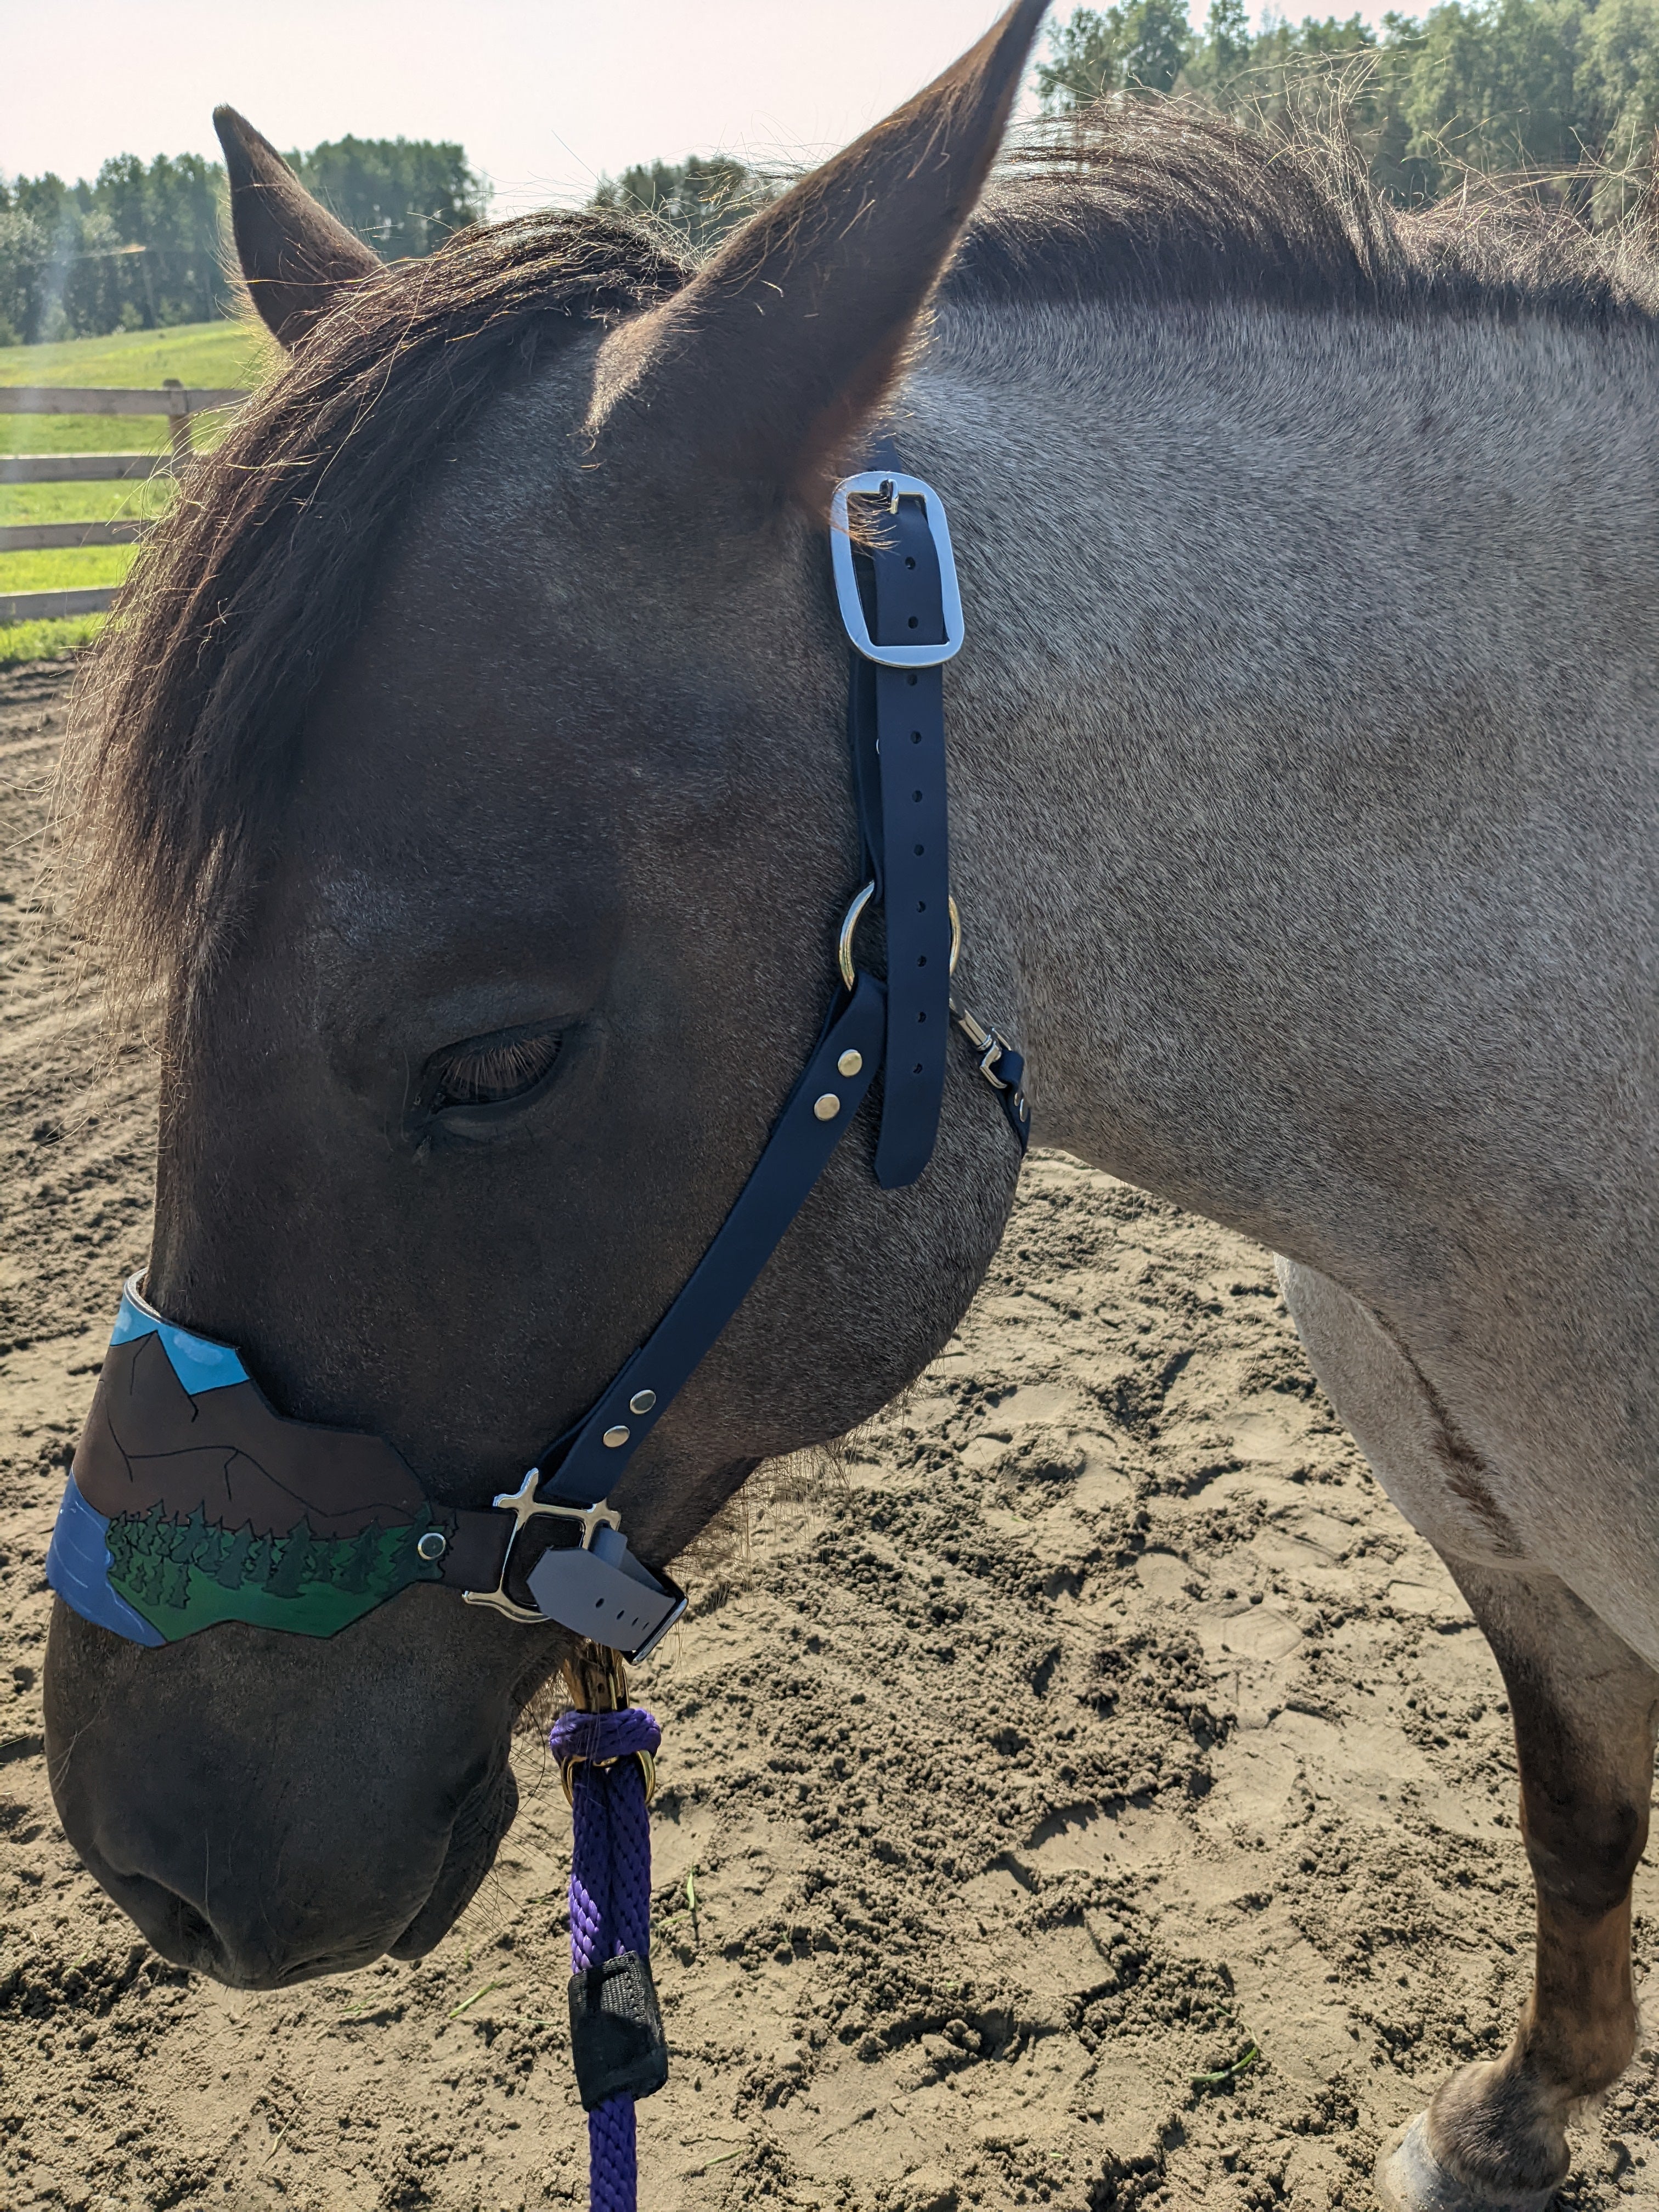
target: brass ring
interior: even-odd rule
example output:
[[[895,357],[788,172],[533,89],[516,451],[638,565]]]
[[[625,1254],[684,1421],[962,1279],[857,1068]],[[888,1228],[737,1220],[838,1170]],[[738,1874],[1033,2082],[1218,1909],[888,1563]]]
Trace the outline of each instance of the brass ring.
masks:
[[[845,988],[851,992],[857,978],[853,958],[853,946],[857,926],[876,889],[873,878],[855,895],[844,916],[839,934],[837,953],[839,971]],[[962,927],[959,910],[953,896],[947,898],[951,931],[949,971],[954,976],[962,945]]]
[[[648,1805],[653,1797],[656,1785],[656,1769],[653,1753],[641,1750],[622,1757],[632,1756],[639,1760],[644,1781],[644,1801]],[[573,1769],[587,1761],[587,1754],[575,1753],[560,1761],[561,1783],[567,1802],[574,1806]],[[604,1759],[593,1763],[608,1769],[618,1764],[617,1759]]]
[[[839,935],[837,953],[839,970],[845,988],[850,992],[855,987],[856,975],[853,959],[853,942],[858,922],[875,891],[876,883],[872,878],[854,897],[842,921]]]

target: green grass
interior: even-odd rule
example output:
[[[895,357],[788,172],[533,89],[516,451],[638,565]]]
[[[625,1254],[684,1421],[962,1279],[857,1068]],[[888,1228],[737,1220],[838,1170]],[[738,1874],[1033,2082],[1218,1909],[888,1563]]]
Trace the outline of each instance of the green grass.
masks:
[[[167,418],[158,416],[0,416],[0,452],[29,454],[162,451],[170,444]],[[211,447],[222,433],[222,416],[205,413],[191,417],[193,441],[199,448]],[[0,368],[6,367],[15,349],[0,350]]]
[[[84,520],[149,519],[161,511],[172,488],[169,477],[162,477],[123,482],[52,483],[32,485],[0,485],[0,524],[52,523]]]
[[[73,548],[0,554],[0,592],[85,588],[119,584],[124,579],[137,550],[133,546],[109,548]]]
[[[97,635],[106,617],[98,615],[57,620],[33,621],[0,626],[0,669],[30,662],[68,658]]]
[[[197,387],[246,387],[258,380],[267,368],[272,343],[262,335],[240,321],[222,320],[0,349],[0,384],[60,384],[150,386],[170,375]]]
[[[223,321],[25,347],[0,348],[0,385],[70,385],[157,388],[169,376],[195,388],[252,388],[270,374],[279,357],[270,341],[244,324]],[[173,489],[167,478],[137,482],[0,487],[0,524],[155,516]],[[166,450],[170,430],[164,416],[0,416],[0,453],[141,452]],[[86,549],[0,555],[0,592],[90,587],[120,582],[131,563],[134,548]],[[103,617],[0,625],[0,666],[68,653],[96,633]],[[210,446],[222,432],[224,416],[195,417],[194,435],[198,446]]]

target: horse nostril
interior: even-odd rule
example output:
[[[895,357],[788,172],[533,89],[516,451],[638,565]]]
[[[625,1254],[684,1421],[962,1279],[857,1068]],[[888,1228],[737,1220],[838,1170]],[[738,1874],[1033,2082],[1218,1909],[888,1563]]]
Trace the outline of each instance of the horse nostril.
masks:
[[[274,1989],[324,1972],[346,1971],[368,1962],[382,1946],[353,1940],[317,1944],[310,1928],[274,1923],[263,1909],[240,1912],[234,1898],[217,1920],[160,1880],[141,1875],[125,1878],[120,1899],[155,1949],[169,1964],[240,1989]]]
[[[152,1878],[145,1883],[156,1904],[157,1917],[162,1920],[178,1950],[198,1954],[217,1953],[220,1948],[219,1937],[210,1921],[200,1909],[165,1884]]]
[[[218,1938],[210,1923],[202,1912],[183,1898],[173,1899],[171,1916],[181,1944],[203,1952],[216,1952],[219,1947]]]
[[[148,1875],[129,1875],[119,1882],[120,1900],[155,1949],[172,1965],[185,1966],[189,1971],[220,1975],[227,1959],[227,1947],[207,1915],[165,1882]]]

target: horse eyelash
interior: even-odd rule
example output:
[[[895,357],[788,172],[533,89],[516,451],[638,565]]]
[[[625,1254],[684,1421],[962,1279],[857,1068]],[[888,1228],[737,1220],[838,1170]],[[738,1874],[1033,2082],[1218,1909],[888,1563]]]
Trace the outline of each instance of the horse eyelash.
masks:
[[[434,1106],[489,1104],[506,1101],[532,1089],[550,1069],[559,1053],[561,1040],[557,1034],[544,1032],[456,1048],[435,1058],[429,1066],[435,1079]]]

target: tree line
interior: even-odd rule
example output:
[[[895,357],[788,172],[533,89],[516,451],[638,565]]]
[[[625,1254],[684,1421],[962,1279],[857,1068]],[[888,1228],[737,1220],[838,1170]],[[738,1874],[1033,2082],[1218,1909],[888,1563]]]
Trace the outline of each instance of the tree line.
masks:
[[[1659,118],[1659,0],[1447,0],[1419,17],[1389,12],[1378,31],[1357,15],[1284,21],[1271,6],[1253,30],[1243,0],[1212,0],[1201,28],[1194,29],[1185,0],[1120,0],[1103,9],[1082,5],[1052,27],[1034,78],[1045,115],[1060,120],[1103,100],[1174,94],[1268,131],[1307,125],[1343,136],[1361,156],[1376,185],[1399,204],[1424,204],[1461,187],[1469,176],[1528,178],[1534,189],[1598,225],[1620,219],[1650,187]],[[657,162],[602,181],[595,204],[645,214],[705,246],[778,189],[778,179],[728,160],[672,166]]]
[[[1052,27],[1035,80],[1045,113],[1060,120],[1103,99],[1176,94],[1269,131],[1309,118],[1346,135],[1382,191],[1405,205],[1431,201],[1459,186],[1468,173],[1532,176],[1537,188],[1598,225],[1618,219],[1650,185],[1659,118],[1659,0],[1445,0],[1420,17],[1391,12],[1376,31],[1358,15],[1282,21],[1270,12],[1253,30],[1243,0],[1211,0],[1202,27],[1194,29],[1185,0],[1115,0],[1104,9],[1082,5]],[[91,184],[46,176],[0,180],[0,345],[207,319],[226,308],[223,169],[194,155],[142,162],[129,154],[106,162]],[[304,183],[385,259],[424,253],[488,211],[489,191],[457,143],[347,137],[289,156]],[[653,162],[600,180],[592,205],[645,216],[703,249],[779,190],[781,179],[724,156]]]
[[[1374,182],[1398,204],[1425,204],[1459,187],[1468,175],[1531,177],[1536,188],[1599,225],[1623,216],[1650,181],[1659,108],[1659,0],[1447,0],[1419,18],[1390,12],[1376,31],[1358,17],[1308,19],[1295,26],[1268,17],[1252,32],[1242,0],[1212,0],[1201,31],[1193,28],[1183,0],[1121,0],[1104,9],[1082,7],[1053,29],[1035,77],[1046,113],[1062,118],[1103,96],[1176,93],[1269,129],[1310,115],[1327,129],[1338,126],[1366,161]]]
[[[106,161],[94,181],[69,185],[54,174],[0,180],[0,346],[208,320],[228,308],[233,295],[225,264],[227,185],[223,167],[196,155],[159,156],[148,165],[130,154]],[[384,259],[422,254],[487,213],[489,191],[458,144],[406,140],[365,140],[349,137],[286,156],[307,187]]]
[[[727,156],[692,157],[679,164],[658,161],[629,167],[618,178],[601,177],[590,204],[597,209],[624,213],[660,222],[696,250],[703,250],[776,193],[781,180]]]

